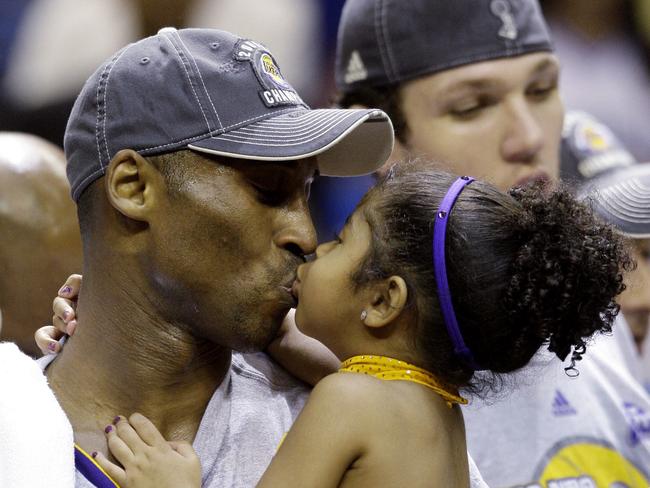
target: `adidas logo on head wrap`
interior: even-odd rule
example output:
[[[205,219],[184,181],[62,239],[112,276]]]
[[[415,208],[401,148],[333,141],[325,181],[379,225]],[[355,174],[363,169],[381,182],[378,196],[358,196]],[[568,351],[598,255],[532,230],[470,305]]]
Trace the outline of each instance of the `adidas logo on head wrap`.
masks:
[[[354,50],[351,54],[349,60],[346,71],[345,78],[346,83],[352,83],[356,81],[366,80],[368,73],[358,51]]]

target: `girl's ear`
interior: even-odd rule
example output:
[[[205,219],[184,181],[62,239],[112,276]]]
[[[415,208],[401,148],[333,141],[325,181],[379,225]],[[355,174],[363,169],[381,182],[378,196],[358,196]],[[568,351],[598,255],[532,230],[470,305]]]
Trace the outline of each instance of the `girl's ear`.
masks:
[[[403,278],[399,276],[392,276],[373,286],[371,297],[371,301],[365,309],[367,313],[363,321],[364,325],[374,328],[378,328],[383,327],[393,322],[402,312],[406,304],[408,296],[408,290],[405,282]]]

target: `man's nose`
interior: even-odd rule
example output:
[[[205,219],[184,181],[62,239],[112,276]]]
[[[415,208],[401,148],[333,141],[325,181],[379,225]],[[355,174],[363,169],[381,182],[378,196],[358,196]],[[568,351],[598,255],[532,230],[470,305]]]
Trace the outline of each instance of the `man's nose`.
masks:
[[[276,223],[276,228],[274,239],[277,246],[289,251],[294,255],[302,257],[315,251],[317,243],[316,231],[310,213],[308,205],[305,199],[300,199],[300,201],[296,202],[290,207],[279,210],[278,220]]]
[[[522,96],[511,99],[507,105],[506,114],[508,118],[501,150],[504,160],[515,163],[530,163],[534,162],[535,158],[542,148],[544,143],[545,137],[544,131],[528,101]]]

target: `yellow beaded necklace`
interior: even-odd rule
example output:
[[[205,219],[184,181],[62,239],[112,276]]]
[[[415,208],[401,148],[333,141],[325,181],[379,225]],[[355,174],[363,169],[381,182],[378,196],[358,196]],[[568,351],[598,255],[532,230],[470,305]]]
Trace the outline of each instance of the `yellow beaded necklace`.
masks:
[[[460,396],[454,389],[443,384],[439,381],[429,372],[416,366],[400,360],[388,357],[372,355],[362,355],[349,358],[342,363],[339,371],[366,374],[382,380],[400,380],[414,382],[425,386],[431,389],[441,396],[447,403],[450,408],[453,403],[467,404],[467,400]]]

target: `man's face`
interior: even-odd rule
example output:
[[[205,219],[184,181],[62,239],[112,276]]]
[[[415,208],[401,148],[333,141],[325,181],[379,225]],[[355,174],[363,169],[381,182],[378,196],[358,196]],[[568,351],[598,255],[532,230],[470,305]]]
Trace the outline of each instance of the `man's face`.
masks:
[[[538,179],[557,179],[559,168],[559,149],[563,119],[563,108],[557,89],[559,68],[555,56],[547,53],[535,53],[517,57],[481,62],[422,77],[407,83],[401,89],[402,108],[408,127],[406,148],[412,156],[422,155],[440,162],[453,172],[488,180],[503,190]]]
[[[159,305],[167,320],[190,326],[194,335],[219,345],[238,350],[261,350],[274,338],[284,316],[295,303],[290,289],[303,254],[314,252],[316,238],[307,203],[309,188],[317,167],[314,158],[291,162],[259,162],[209,157],[191,152],[191,175],[163,195],[150,223],[150,243],[147,274],[165,303]]]
[[[647,333],[650,322],[650,239],[640,239],[631,241],[631,254],[637,265],[636,269],[628,274],[625,278],[626,290],[619,296],[617,300],[621,307],[621,310],[630,328],[636,344],[640,350]]]

